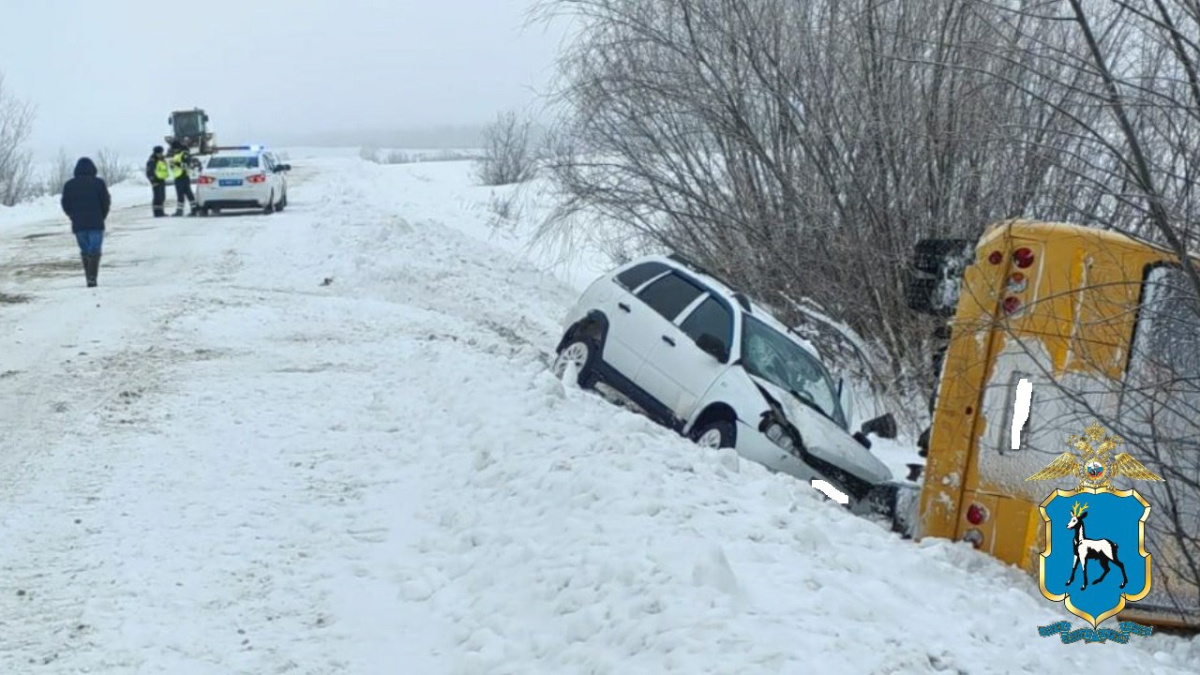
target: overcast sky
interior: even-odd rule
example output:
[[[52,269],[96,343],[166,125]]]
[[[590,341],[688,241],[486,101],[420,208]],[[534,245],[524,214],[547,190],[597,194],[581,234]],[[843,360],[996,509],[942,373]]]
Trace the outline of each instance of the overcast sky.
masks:
[[[220,142],[259,142],[311,132],[475,124],[488,121],[500,110],[535,105],[548,82],[563,30],[524,26],[529,0],[363,0],[0,0],[0,67],[8,91],[38,106],[31,146],[41,155],[63,147],[73,154],[103,147],[148,149],[170,131],[166,121],[171,109],[205,108]]]

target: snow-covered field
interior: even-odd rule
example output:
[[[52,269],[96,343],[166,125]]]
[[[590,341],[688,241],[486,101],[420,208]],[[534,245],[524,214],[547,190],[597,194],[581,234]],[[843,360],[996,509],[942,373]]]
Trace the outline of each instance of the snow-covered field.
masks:
[[[85,290],[72,241],[52,202],[0,210],[0,329],[6,337],[0,364],[0,673],[820,673],[1200,673],[1200,640],[1158,635],[1122,645],[1068,645],[1038,635],[1037,626],[1073,617],[1041,598],[1032,580],[960,544],[902,541],[832,505],[812,489],[725,453],[705,451],[639,417],[560,383],[546,371],[561,317],[582,285],[608,264],[591,258],[556,267],[527,246],[524,226],[492,228],[491,189],[472,187],[467,163],[368,164],[349,154],[292,152],[293,184],[284,214],[152,220],[144,186],[119,185],[98,290]]]

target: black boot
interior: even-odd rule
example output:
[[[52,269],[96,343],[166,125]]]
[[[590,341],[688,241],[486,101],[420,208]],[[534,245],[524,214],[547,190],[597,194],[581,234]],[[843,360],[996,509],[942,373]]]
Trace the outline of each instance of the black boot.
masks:
[[[91,271],[91,255],[86,253],[82,253],[81,258],[85,275],[85,280],[88,287],[92,287],[94,285]]]
[[[85,263],[87,278],[87,287],[96,287],[97,285],[98,270],[100,261],[100,254],[89,254]]]

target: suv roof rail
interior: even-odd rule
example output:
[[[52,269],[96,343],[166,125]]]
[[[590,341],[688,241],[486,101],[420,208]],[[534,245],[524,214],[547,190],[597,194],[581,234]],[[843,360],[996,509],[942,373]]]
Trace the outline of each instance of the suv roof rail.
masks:
[[[700,265],[693,260],[683,255],[673,251],[667,255],[667,258],[691,268],[695,271],[716,280],[731,290],[734,298],[746,312],[752,312],[751,305],[749,298],[724,278],[714,273],[705,267]]]
[[[683,264],[693,268],[697,271],[708,274],[699,264],[687,257],[677,252],[673,251],[666,255],[666,257],[672,260]]]

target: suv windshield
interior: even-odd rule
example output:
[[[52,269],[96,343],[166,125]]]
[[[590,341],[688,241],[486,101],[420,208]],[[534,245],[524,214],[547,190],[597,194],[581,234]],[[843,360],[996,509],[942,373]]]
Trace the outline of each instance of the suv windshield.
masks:
[[[745,316],[742,340],[742,366],[752,375],[759,377],[793,393],[825,414],[843,429],[848,427],[832,380],[826,369],[801,346],[783,334],[751,316]]]
[[[245,156],[228,155],[224,156],[215,156],[210,159],[207,165],[208,169],[225,168],[257,168],[259,165],[258,156]]]

